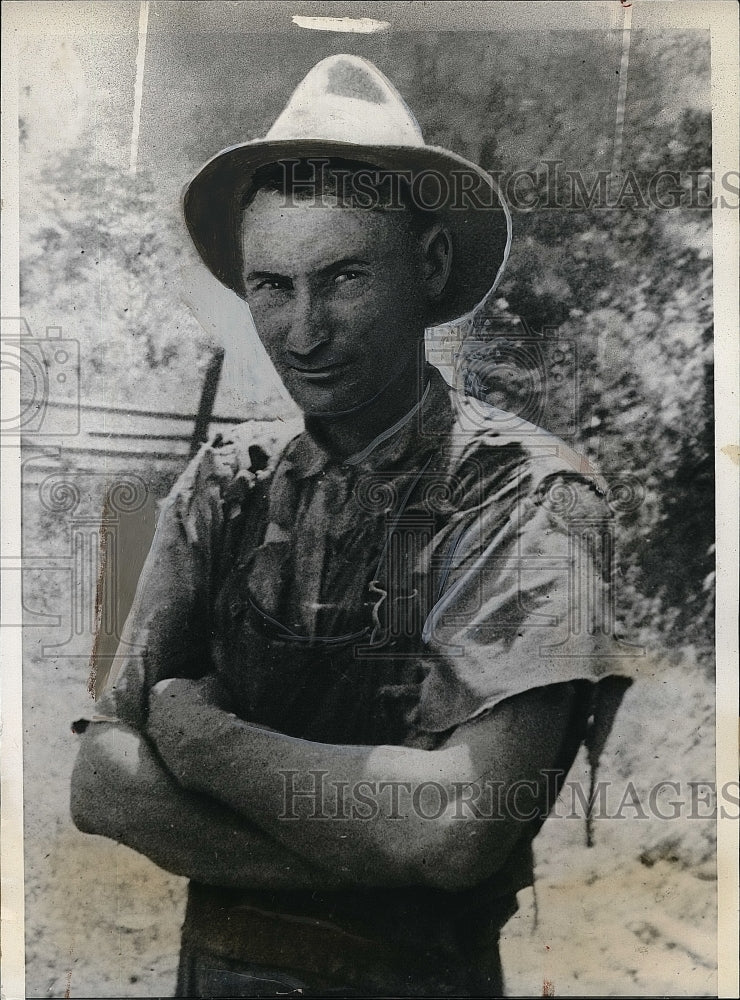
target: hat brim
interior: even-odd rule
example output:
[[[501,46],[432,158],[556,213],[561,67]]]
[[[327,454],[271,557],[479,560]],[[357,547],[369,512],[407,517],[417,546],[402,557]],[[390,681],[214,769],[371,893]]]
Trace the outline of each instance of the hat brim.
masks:
[[[255,170],[282,160],[339,158],[367,163],[384,170],[409,171],[415,179],[422,172],[436,172],[439,178],[438,188],[427,188],[423,204],[444,222],[452,237],[452,266],[444,294],[429,318],[428,326],[444,324],[468,314],[496,287],[508,255],[511,238],[511,217],[492,178],[481,167],[443,148],[428,146],[372,146],[318,139],[262,140],[248,142],[225,149],[209,160],[183,191],[183,211],[189,233],[206,266],[225,285],[241,295],[241,277],[238,271],[241,205],[252,184]]]

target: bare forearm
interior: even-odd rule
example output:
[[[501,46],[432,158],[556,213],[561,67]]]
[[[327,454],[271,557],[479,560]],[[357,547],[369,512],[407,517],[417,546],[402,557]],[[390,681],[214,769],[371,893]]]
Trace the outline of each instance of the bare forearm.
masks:
[[[451,827],[455,806],[454,775],[464,773],[464,749],[424,751],[406,747],[337,746],[299,740],[251,726],[211,705],[197,707],[201,732],[208,733],[207,748],[187,738],[188,725],[173,727],[165,722],[166,734],[157,724],[162,718],[155,705],[150,721],[159,750],[176,777],[189,789],[211,795],[313,864],[357,882],[369,886],[418,884],[428,879],[449,832],[463,834],[459,820]],[[443,788],[447,806],[433,818],[435,785]],[[418,799],[416,792],[427,785]]]
[[[172,773],[185,788],[212,796],[311,863],[365,885],[430,884],[440,888],[460,889],[490,875],[504,863],[523,829],[522,819],[535,818],[548,801],[542,773],[552,767],[567,728],[573,696],[569,685],[527,693],[500,705],[486,720],[459,727],[440,749],[431,751],[399,746],[337,746],[296,739],[247,724],[209,702],[198,683],[175,680],[156,686],[150,698],[149,732]],[[471,787],[488,776],[506,791],[523,786],[524,797],[514,808],[479,814],[464,807]]]
[[[104,836],[129,846],[171,873],[209,884],[258,889],[324,889],[341,886],[341,880],[315,867],[221,804],[180,787],[168,773],[143,737],[127,727],[97,724],[85,734],[73,775],[71,805],[74,822],[82,832]]]

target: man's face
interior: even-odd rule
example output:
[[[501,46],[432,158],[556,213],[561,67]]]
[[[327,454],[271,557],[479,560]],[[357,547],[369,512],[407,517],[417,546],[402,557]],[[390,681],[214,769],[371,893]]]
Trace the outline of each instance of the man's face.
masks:
[[[261,190],[244,212],[243,231],[244,285],[247,299],[261,340],[291,396],[307,415],[341,413],[369,401],[396,378],[414,373],[427,310],[421,242],[412,232],[404,211],[375,211],[298,201],[286,207],[282,194]]]

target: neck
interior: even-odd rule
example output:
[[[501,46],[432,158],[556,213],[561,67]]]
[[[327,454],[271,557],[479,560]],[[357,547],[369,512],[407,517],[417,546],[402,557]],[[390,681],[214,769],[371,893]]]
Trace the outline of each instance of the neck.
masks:
[[[307,430],[331,454],[344,458],[363,450],[380,434],[399,420],[415,406],[421,398],[428,378],[425,366],[419,366],[415,359],[412,363],[368,401],[343,413],[308,416],[305,421]]]

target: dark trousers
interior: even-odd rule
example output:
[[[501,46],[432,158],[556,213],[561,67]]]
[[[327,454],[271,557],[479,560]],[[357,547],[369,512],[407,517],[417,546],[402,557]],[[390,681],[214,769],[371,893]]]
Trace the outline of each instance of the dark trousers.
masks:
[[[420,983],[415,989],[405,990],[396,984],[379,993],[377,986],[367,991],[358,986],[344,986],[326,981],[307,982],[300,974],[248,963],[239,963],[184,947],[180,956],[176,993],[177,998],[203,998],[207,1000],[221,998],[294,997],[343,997],[443,996],[431,983],[427,990]],[[499,962],[497,974],[487,977],[487,982],[480,992],[467,989],[455,989],[447,995],[461,997],[470,996],[503,997],[503,979]]]

